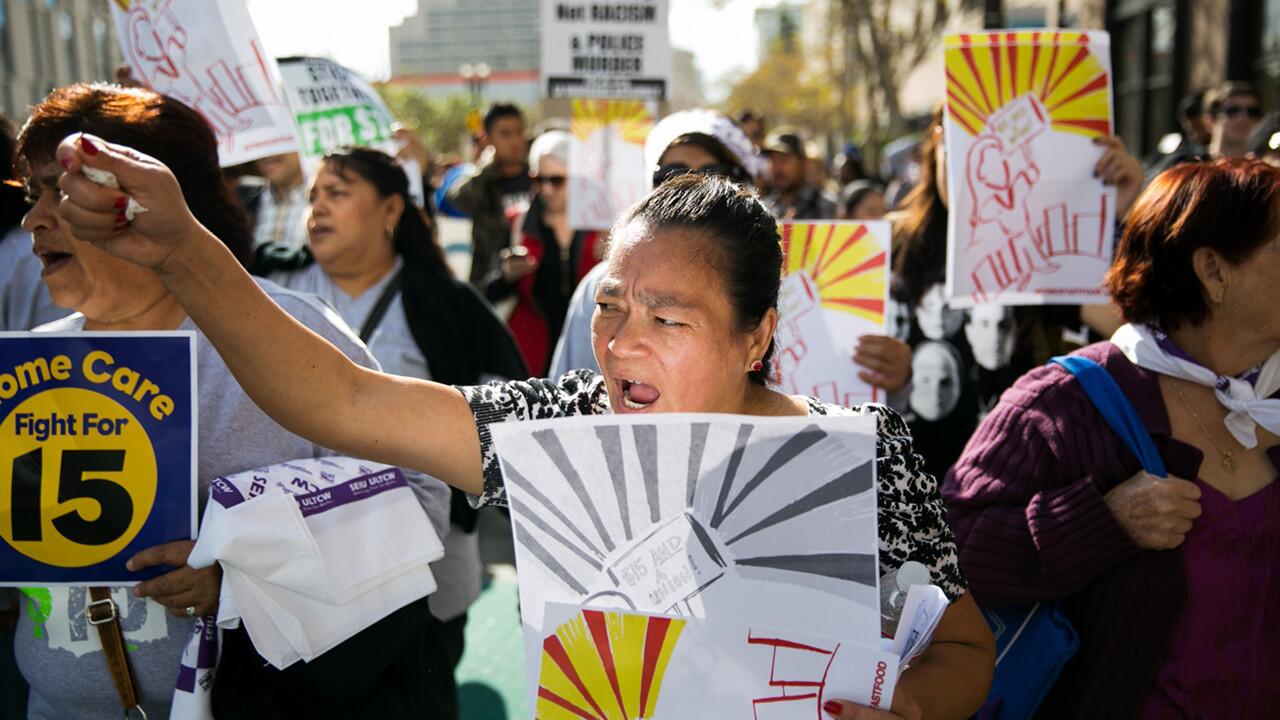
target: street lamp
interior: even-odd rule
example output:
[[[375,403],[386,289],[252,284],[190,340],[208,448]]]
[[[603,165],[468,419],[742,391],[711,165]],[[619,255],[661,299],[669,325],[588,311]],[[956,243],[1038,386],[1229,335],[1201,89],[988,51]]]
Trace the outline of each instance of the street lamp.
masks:
[[[488,64],[483,62],[473,63],[465,62],[460,65],[458,69],[459,76],[467,83],[470,92],[472,104],[478,105],[482,97],[483,89],[491,74],[491,69]]]

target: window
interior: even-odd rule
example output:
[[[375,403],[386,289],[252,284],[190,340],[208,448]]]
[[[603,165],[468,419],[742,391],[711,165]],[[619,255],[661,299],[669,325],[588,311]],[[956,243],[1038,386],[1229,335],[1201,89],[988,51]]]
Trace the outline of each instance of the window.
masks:
[[[1122,4],[1112,19],[1112,41],[1114,85],[1116,104],[1116,129],[1132,152],[1140,156],[1152,150],[1164,134],[1177,130],[1176,109],[1180,91],[1181,39],[1177,3],[1173,0],[1136,0]]]
[[[13,68],[13,62],[12,58],[6,7],[4,1],[0,0],[0,65],[9,68]]]

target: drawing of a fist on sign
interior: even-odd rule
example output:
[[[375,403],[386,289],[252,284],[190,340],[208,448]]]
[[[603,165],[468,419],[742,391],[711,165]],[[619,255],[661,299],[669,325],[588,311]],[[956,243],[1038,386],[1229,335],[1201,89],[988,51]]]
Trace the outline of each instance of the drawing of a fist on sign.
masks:
[[[1031,95],[1024,95],[1003,108],[990,122],[987,133],[977,138],[967,154],[966,183],[972,200],[969,221],[971,232],[969,247],[976,252],[987,253],[990,265],[1001,269],[996,284],[1001,290],[1014,285],[1025,288],[1034,272],[1051,272],[1057,269],[1035,238],[1029,203],[1030,195],[1041,174],[1029,144],[1049,126],[1045,114]]]

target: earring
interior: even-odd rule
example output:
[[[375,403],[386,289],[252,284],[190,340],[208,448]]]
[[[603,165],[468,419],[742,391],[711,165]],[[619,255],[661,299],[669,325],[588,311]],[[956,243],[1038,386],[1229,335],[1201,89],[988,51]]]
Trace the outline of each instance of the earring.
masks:
[[[759,360],[755,360],[750,366],[750,372],[760,372],[763,368],[763,363]]]

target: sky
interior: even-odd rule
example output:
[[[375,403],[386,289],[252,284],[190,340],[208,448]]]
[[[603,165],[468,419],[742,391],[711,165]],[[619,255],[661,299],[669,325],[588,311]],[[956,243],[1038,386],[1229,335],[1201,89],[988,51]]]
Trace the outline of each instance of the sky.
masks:
[[[388,28],[417,11],[417,0],[363,0],[356,4],[360,10],[353,13],[351,0],[248,0],[248,6],[266,49],[275,56],[306,54],[328,56],[372,79],[384,79],[389,75]],[[757,53],[754,12],[757,7],[776,4],[776,0],[724,0],[724,9],[715,9],[709,0],[670,0],[670,25],[673,46],[693,51],[711,100],[719,99],[724,93],[722,81],[736,71],[748,71],[754,68]]]

